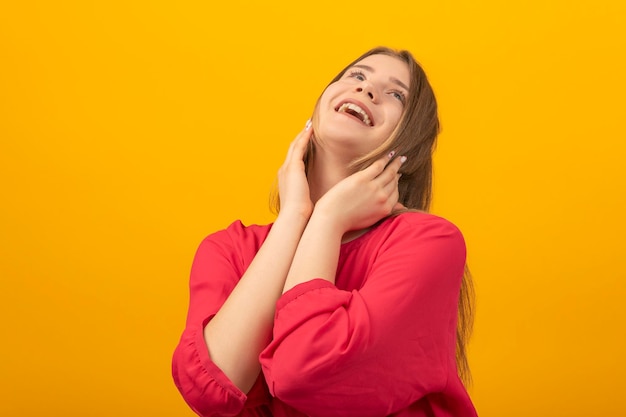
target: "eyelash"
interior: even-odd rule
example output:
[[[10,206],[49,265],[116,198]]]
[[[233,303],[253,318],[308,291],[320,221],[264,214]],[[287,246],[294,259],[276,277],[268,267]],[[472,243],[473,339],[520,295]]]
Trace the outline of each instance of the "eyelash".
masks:
[[[365,76],[363,72],[356,70],[354,70],[349,73],[349,77],[360,79],[358,80],[363,81],[365,80]],[[361,78],[358,78],[359,77]]]
[[[348,77],[351,78],[355,78],[359,80],[360,81],[364,81],[366,78],[364,73],[358,70],[353,70],[349,72]],[[400,91],[391,91],[392,95],[397,98],[400,102],[404,104],[406,100],[406,97],[404,93]]]

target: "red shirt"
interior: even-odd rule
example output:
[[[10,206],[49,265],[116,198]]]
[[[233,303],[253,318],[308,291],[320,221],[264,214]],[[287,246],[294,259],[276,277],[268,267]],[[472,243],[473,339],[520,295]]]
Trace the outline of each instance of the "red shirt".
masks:
[[[465,262],[465,245],[461,232],[447,220],[428,214],[411,212],[387,219],[360,237],[341,246],[335,285],[324,279],[315,279],[298,285],[288,291],[278,300],[273,331],[273,340],[259,356],[263,372],[248,395],[238,389],[211,360],[203,336],[204,325],[215,315],[250,263],[269,232],[271,225],[246,227],[237,222],[205,239],[198,248],[192,267],[190,285],[190,303],[186,327],[173,356],[173,375],[176,385],[191,408],[201,416],[248,416],[313,417],[352,416],[356,417],[413,416],[476,416],[476,412],[466,391],[458,376],[455,360],[457,304]]]

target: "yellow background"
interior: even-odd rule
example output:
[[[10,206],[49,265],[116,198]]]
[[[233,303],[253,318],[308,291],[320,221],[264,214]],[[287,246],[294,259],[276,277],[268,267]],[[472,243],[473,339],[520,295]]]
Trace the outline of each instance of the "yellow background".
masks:
[[[366,49],[381,44],[412,50],[425,67],[439,98],[443,128],[437,153],[434,212],[455,222],[465,232],[478,295],[478,315],[470,352],[475,383],[470,392],[481,416],[625,416],[625,375],[625,191],[626,3],[622,1],[479,1],[343,2],[331,1],[267,3],[184,1],[4,2],[0,6],[0,313],[1,317],[0,416],[192,416],[170,380],[170,358],[186,318],[188,272],[197,243],[205,236],[239,218],[250,224],[272,221],[267,197],[287,146],[305,122],[321,89],[341,67]]]

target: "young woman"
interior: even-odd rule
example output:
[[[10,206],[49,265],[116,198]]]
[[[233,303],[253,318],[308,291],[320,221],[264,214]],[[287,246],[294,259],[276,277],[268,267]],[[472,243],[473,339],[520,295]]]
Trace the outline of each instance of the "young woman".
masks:
[[[465,271],[465,243],[459,230],[447,220],[425,213],[430,203],[433,147],[439,128],[436,100],[425,75],[409,52],[377,47],[361,56],[337,75],[323,92],[306,127],[293,141],[278,175],[280,211],[273,225],[244,227],[239,221],[205,239],[198,248],[191,271],[189,309],[186,327],[173,357],[173,374],[176,385],[191,408],[201,416],[376,416],[473,416],[477,415],[459,375],[468,373],[464,347],[471,325],[471,284]]]

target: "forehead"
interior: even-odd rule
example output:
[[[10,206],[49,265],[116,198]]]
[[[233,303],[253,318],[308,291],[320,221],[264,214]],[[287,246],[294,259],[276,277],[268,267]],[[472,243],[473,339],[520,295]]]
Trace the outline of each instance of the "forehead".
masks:
[[[369,67],[377,74],[387,77],[395,78],[403,82],[404,84],[409,85],[410,77],[408,65],[401,59],[393,56],[382,54],[374,54],[376,55],[371,55],[355,63],[355,66],[361,65]]]

